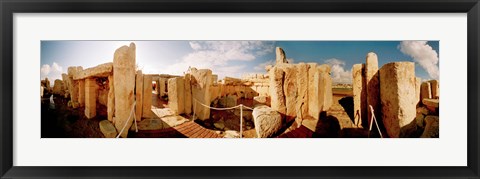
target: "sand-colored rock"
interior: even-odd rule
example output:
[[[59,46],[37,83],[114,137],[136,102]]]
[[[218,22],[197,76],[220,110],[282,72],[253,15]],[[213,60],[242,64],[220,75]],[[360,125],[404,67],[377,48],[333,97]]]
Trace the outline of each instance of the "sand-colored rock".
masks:
[[[118,134],[115,128],[111,122],[107,120],[103,120],[99,122],[99,126],[100,130],[106,138],[115,138],[117,135]]]
[[[305,74],[308,73],[308,65],[304,63],[300,63],[296,65],[297,75],[297,80],[296,78],[297,84],[297,101],[295,109],[296,109],[297,116],[296,120],[297,124],[301,124],[302,119],[307,117],[308,115],[308,75]],[[265,98],[265,105],[266,103],[266,96]]]
[[[80,66],[76,66],[72,67],[68,67],[68,71],[69,85],[68,89],[70,94],[70,96],[72,103],[78,103],[78,95],[79,91],[78,85],[78,81],[74,80],[73,81],[73,76],[79,71],[83,70],[84,69]]]
[[[425,127],[424,131],[421,136],[421,138],[438,138],[439,136],[439,117],[437,116],[428,115],[430,116],[426,116],[424,120],[425,120]]]
[[[208,106],[210,105],[210,86],[212,78],[212,71],[208,69],[198,69],[192,68],[191,70],[192,80],[191,78],[192,94],[192,105],[195,109],[194,110],[196,114],[196,119],[205,120],[210,118],[210,108],[205,107],[199,104],[195,104],[196,99],[198,102]]]
[[[415,119],[416,115],[415,83],[415,79],[414,62],[393,62],[384,65],[380,70],[380,89],[383,119],[383,123],[389,136],[393,138],[400,137],[401,130]]]
[[[283,49],[279,47],[276,47],[276,64],[288,63],[288,61],[287,61],[285,53]]]
[[[135,116],[137,121],[141,121],[143,114],[143,101],[144,97],[143,93],[144,81],[144,76],[141,70],[137,70],[136,72],[135,87],[135,97],[136,103],[135,112]]]
[[[324,64],[317,67],[319,71],[318,95],[319,99],[320,107],[320,112],[326,111],[329,110],[333,103],[332,80],[330,74],[330,70],[331,70],[329,65]]]
[[[281,129],[282,123],[282,118],[280,114],[275,110],[267,106],[262,105],[264,106],[259,106],[255,107],[252,113],[256,132],[258,138],[263,138],[270,137],[275,134]]]
[[[160,96],[164,96],[167,95],[166,88],[167,79],[165,78],[161,78],[160,76],[159,81],[159,94]]]
[[[316,63],[308,63],[309,67],[308,72],[308,95],[307,93],[308,99],[308,112],[309,116],[310,116],[317,120],[319,119],[320,109],[321,111],[321,105],[319,99],[319,94],[320,88],[319,90],[320,78],[320,72],[317,67],[318,67]]]
[[[430,80],[429,82],[431,85],[431,94],[432,98],[437,99],[439,98],[439,85],[438,80]]]
[[[144,75],[143,78],[143,94],[142,117],[145,118],[151,118],[153,113],[151,112],[152,100],[152,93],[153,89],[152,82],[152,76],[150,75]]]
[[[131,42],[130,46],[123,46],[117,49],[114,54],[113,67],[114,71],[113,78],[114,76],[115,99],[115,119],[114,124],[117,131],[121,131],[124,127],[126,129],[119,135],[122,137],[127,137],[128,130],[132,124],[133,120],[134,111],[131,111],[135,109],[133,105],[135,100],[134,92],[135,88],[135,65],[136,63],[135,44]]]
[[[283,85],[283,81],[285,74],[285,73],[280,67],[276,66],[275,66],[269,71],[270,81],[270,88],[271,104],[271,108],[274,110],[279,112],[282,116],[286,116],[286,108],[284,92]]]
[[[438,113],[439,111],[439,99],[430,99],[424,98],[422,101],[422,102],[428,110],[432,113]]]
[[[255,96],[253,99],[253,104],[254,106],[261,105],[268,105],[266,106],[270,105],[268,103],[268,97],[266,96]]]
[[[184,81],[183,77],[178,77],[176,78],[172,78],[168,79],[168,100],[169,98],[168,104],[169,108],[175,112],[176,114],[180,114],[184,113],[184,109],[185,109],[184,105],[185,101],[184,94],[185,94]]]
[[[87,78],[100,77],[107,77],[110,75],[111,75],[113,68],[113,64],[112,62],[108,62],[108,63],[101,64],[97,66],[83,70],[79,70],[77,71],[73,74],[73,78],[74,80],[78,80]]]
[[[63,94],[63,87],[64,89],[63,85],[64,85],[62,80],[56,79],[54,82],[53,90],[53,94],[55,94],[59,95]]]
[[[77,80],[78,82],[78,101],[81,107],[85,106],[85,80]]]
[[[295,65],[291,64],[287,64],[282,67],[282,68],[285,73],[284,81],[283,84],[283,88],[285,97],[286,115],[286,122],[288,123],[293,120],[297,117],[297,69]]]
[[[108,94],[107,111],[107,115],[108,121],[113,122],[113,120],[115,109],[115,100],[114,85],[114,81],[113,74],[108,76],[109,89]]]
[[[421,90],[420,95],[421,99],[428,98],[428,99],[432,98],[431,93],[431,84],[428,82],[423,82],[421,85]]]
[[[366,79],[364,75],[365,65],[363,64],[355,64],[352,69],[353,81],[352,87],[353,87],[354,117],[354,125],[357,127],[362,127],[364,123],[368,125],[367,104],[367,98]]]
[[[415,79],[415,99],[417,99],[416,104],[418,105],[421,101],[421,82],[422,84],[421,78],[417,77]]]
[[[108,89],[102,89],[99,87],[97,98],[98,103],[99,103],[104,106],[107,106],[108,100]]]
[[[192,97],[191,80],[191,74],[187,73],[184,78],[184,94],[185,92],[184,98],[185,102],[184,103],[184,110],[185,114],[191,114],[192,112]],[[218,94],[218,88],[213,92],[215,92],[217,93],[216,97]]]
[[[93,78],[89,78],[85,79],[85,116],[90,119],[96,116],[96,103],[98,92],[98,86],[95,79]]]
[[[369,52],[366,57],[365,69],[365,73],[367,92],[367,109],[369,109],[370,104],[373,107],[375,116],[378,121],[381,121],[382,113],[381,114],[380,86],[378,70],[378,58],[376,54],[372,52]],[[369,122],[372,118],[370,110],[367,110],[368,115],[367,119]]]

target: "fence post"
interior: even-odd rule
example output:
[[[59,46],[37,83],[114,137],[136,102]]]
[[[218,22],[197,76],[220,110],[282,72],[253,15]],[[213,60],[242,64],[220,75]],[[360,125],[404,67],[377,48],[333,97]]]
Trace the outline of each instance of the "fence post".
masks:
[[[243,125],[243,104],[240,104],[240,138],[243,138],[243,129],[242,131]]]

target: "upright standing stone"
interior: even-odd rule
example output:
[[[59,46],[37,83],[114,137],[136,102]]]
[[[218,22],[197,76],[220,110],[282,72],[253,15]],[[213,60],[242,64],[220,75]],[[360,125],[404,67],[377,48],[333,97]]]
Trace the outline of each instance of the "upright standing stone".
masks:
[[[79,94],[78,97],[78,101],[81,107],[85,106],[85,80],[78,80],[78,90]]]
[[[421,91],[421,78],[417,77],[415,79],[415,98],[417,99],[416,104],[418,105],[421,100],[420,96],[422,95],[420,95]]]
[[[191,74],[187,73],[186,75],[185,73],[184,84],[184,93],[185,91],[184,99],[185,97],[184,107],[185,107],[184,111],[186,114],[190,114],[192,111],[192,93],[190,81],[191,77]]]
[[[431,93],[432,95],[431,90],[431,84],[428,82],[423,82],[421,85],[421,90],[420,95],[421,99],[420,101],[424,99],[425,98],[430,99],[432,98]]]
[[[319,101],[321,106],[319,106],[321,112],[326,111],[330,108],[333,102],[332,97],[333,97],[332,86],[332,80],[330,74],[330,66],[325,64],[318,66],[319,74],[319,88],[318,86],[319,92]]]
[[[372,118],[372,114],[369,109],[370,104],[373,107],[375,116],[377,120],[381,121],[381,116],[380,95],[380,86],[378,70],[378,58],[376,54],[372,52],[369,52],[366,57],[365,70],[365,75],[367,87],[367,104],[368,104],[367,108],[368,120],[369,122]]]
[[[152,116],[151,105],[152,107],[152,93],[153,89],[152,82],[152,76],[150,75],[144,75],[143,78],[143,103],[142,108],[143,108],[142,112],[142,116],[145,118],[151,118]]]
[[[320,76],[320,72],[317,67],[317,63],[308,63],[309,67],[308,72],[308,110],[309,116],[313,117],[316,120],[320,119],[319,118],[320,110],[321,107],[319,99],[319,90]]]
[[[96,80],[93,78],[89,78],[85,79],[85,116],[89,119],[90,119],[96,116],[96,101],[98,93],[98,85],[96,84]]]
[[[283,85],[284,93],[285,97],[286,115],[286,123],[288,123],[293,120],[297,117],[296,109],[297,99],[297,71],[296,66],[292,64],[287,64],[289,65],[285,65],[281,68],[284,70],[285,74]]]
[[[282,48],[278,47],[276,47],[276,64],[288,63],[288,61],[287,61],[285,53]]]
[[[196,117],[201,120],[205,120],[210,118],[210,108],[205,107],[199,104],[195,104],[195,100],[197,100],[201,103],[208,106],[210,105],[210,86],[212,78],[212,71],[208,69],[200,69],[198,70],[192,67],[191,71],[192,79],[191,78],[192,96],[192,100]]]
[[[183,77],[175,77],[177,78],[172,78],[168,79],[168,96],[169,102],[168,100],[168,105],[172,111],[173,111],[177,114],[181,114],[184,113],[185,106],[184,105],[185,100],[184,96],[185,94]]]
[[[108,95],[107,108],[107,113],[108,121],[113,122],[113,120],[115,109],[115,99],[113,75],[109,75],[108,77],[109,89]]]
[[[144,76],[141,70],[137,70],[136,74],[135,91],[136,107],[135,112],[135,116],[137,121],[141,121],[141,119],[143,115],[143,100],[144,98],[143,91],[144,83],[143,85],[144,77]]]
[[[127,137],[128,131],[132,124],[133,120],[133,112],[134,108],[133,104],[135,100],[134,92],[135,86],[135,66],[136,62],[135,57],[135,44],[131,42],[130,46],[123,46],[119,48],[115,51],[113,63],[114,72],[113,75],[114,79],[115,97],[115,128],[120,132],[123,128],[123,132],[119,135],[122,137]]]
[[[269,81],[270,86],[271,104],[271,108],[276,111],[278,111],[281,115],[283,118],[286,114],[286,108],[284,92],[283,85],[283,81],[285,74],[283,70],[279,67],[276,65],[270,69],[269,73],[270,83]]]
[[[399,135],[404,131],[408,131],[407,126],[409,124],[416,118],[415,79],[414,62],[393,62],[384,65],[380,70],[380,89],[383,119],[383,123],[389,136],[393,138],[398,137],[403,137]]]
[[[77,67],[69,67],[68,70],[69,85],[68,87],[72,104],[74,107],[75,109],[77,105],[78,103],[78,95],[79,93],[78,82],[76,79],[74,82],[73,77],[78,71],[80,71],[84,69],[80,66],[75,66]]]
[[[438,99],[439,97],[439,85],[437,80],[430,80],[429,83],[430,81],[431,89],[431,97],[435,99]]]
[[[308,116],[308,75],[304,75],[309,73],[308,72],[308,65],[304,63],[300,63],[296,65],[297,75],[297,80],[296,78],[297,84],[297,99],[296,108],[297,118],[296,120],[297,124],[301,124],[301,121]],[[261,96],[263,93],[259,92]]]
[[[367,101],[366,82],[365,75],[364,77],[365,65],[363,64],[355,64],[352,69],[353,81],[353,92],[354,112],[353,110],[354,120],[355,126],[360,127],[367,123],[368,119],[366,118],[368,117],[367,112]]]
[[[159,79],[159,91],[160,89],[159,95],[161,96],[165,96],[166,94],[166,79],[161,77]]]

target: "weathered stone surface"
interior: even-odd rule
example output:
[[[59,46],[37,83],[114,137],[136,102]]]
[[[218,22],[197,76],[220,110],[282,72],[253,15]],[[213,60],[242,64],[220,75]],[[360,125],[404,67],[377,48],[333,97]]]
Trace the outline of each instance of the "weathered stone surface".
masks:
[[[100,89],[99,87],[98,93],[97,97],[98,95],[97,101],[102,105],[107,106],[108,100],[108,90],[106,89]]]
[[[111,122],[107,120],[103,120],[99,122],[99,124],[100,130],[106,138],[115,138],[117,135],[118,134],[115,128]]]
[[[98,86],[95,79],[91,78],[87,78],[86,80],[85,78],[85,116],[90,119],[96,116],[96,103],[98,92]]]
[[[368,124],[368,119],[367,110],[368,112],[367,103],[367,94],[366,79],[364,75],[365,65],[363,64],[355,64],[352,69],[353,81],[352,87],[353,87],[354,117],[354,122],[355,126],[360,127],[361,127],[363,123]]]
[[[430,111],[425,107],[418,107],[416,110],[416,112],[421,114],[426,115],[430,114]]]
[[[84,69],[80,66],[75,66],[77,67],[69,67],[68,70],[69,85],[68,89],[70,94],[70,96],[72,103],[78,103],[78,95],[79,91],[78,85],[78,81],[74,81],[73,78],[74,75],[79,71],[83,70]]]
[[[378,71],[378,58],[376,54],[372,52],[369,52],[366,57],[365,70],[365,74],[367,90],[367,109],[369,109],[369,105],[373,106],[375,116],[377,120],[381,121],[382,113],[381,115],[380,90],[380,82]],[[367,110],[368,115],[367,119],[369,122],[372,118],[372,113]]]
[[[297,84],[297,97],[296,110],[297,116],[296,121],[297,119],[297,124],[301,124],[302,119],[307,117],[308,115],[308,74],[308,65],[304,63],[300,63],[296,65],[297,75],[297,80],[296,78]],[[265,103],[263,104],[266,104],[266,96],[265,99]]]
[[[285,95],[284,97],[283,81],[285,74],[283,70],[279,67],[278,66],[274,66],[269,72],[270,80],[270,86],[271,104],[271,108],[274,110],[279,112],[282,116],[286,116]]]
[[[108,121],[114,122],[113,121],[113,120],[115,109],[115,98],[114,87],[113,74],[108,76],[109,89],[108,96],[107,109],[107,113]]]
[[[220,98],[219,103],[220,106],[225,108],[232,107],[237,105],[237,97],[233,95],[227,95],[227,96]]]
[[[384,65],[380,70],[380,89],[383,119],[383,123],[389,136],[393,138],[400,136],[401,128],[412,122],[416,118],[415,79],[414,62],[393,62]]]
[[[225,138],[240,138],[240,133],[237,131],[232,130],[229,130],[225,131],[224,139]]]
[[[81,107],[85,106],[85,80],[78,80],[78,101]]]
[[[259,106],[255,107],[252,114],[253,116],[255,128],[257,135],[258,138],[263,138],[270,137],[275,134],[279,131],[282,125],[282,118],[280,114],[275,110],[266,106]]]
[[[79,70],[77,71],[73,74],[73,78],[74,80],[78,80],[87,78],[98,77],[108,77],[112,72],[113,68],[113,64],[112,62],[108,62],[108,63],[101,64],[97,66],[83,70]]]
[[[430,99],[424,98],[422,101],[422,102],[428,110],[432,112],[433,113],[438,113],[439,109],[439,99]]]
[[[424,126],[424,121],[425,115],[421,114],[422,113],[417,113],[415,118],[417,126],[422,127]]]
[[[168,100],[169,98],[168,104],[171,110],[172,109],[176,114],[180,114],[184,113],[184,108],[185,110],[184,104],[185,100],[184,95],[185,94],[184,89],[184,81],[183,77],[179,77],[175,78],[172,78],[168,79]]]
[[[268,107],[267,98],[269,97],[265,96],[255,96],[253,99],[253,104],[254,106],[259,105],[267,105]]]
[[[282,48],[278,47],[276,47],[276,64],[288,63],[288,61],[287,61],[285,53]]]
[[[421,90],[421,78],[417,77],[415,79],[415,98],[417,99],[416,104],[418,105],[421,101],[421,94],[420,96]]]
[[[141,121],[143,114],[143,101],[144,97],[143,95],[143,91],[144,83],[143,85],[144,77],[144,76],[141,70],[137,70],[136,72],[135,91],[135,97],[136,103],[135,112],[135,116],[137,121]]]
[[[115,51],[113,63],[115,96],[115,120],[114,124],[117,131],[121,131],[125,126],[125,130],[119,135],[122,137],[127,137],[128,130],[132,124],[133,120],[133,115],[130,115],[134,109],[133,104],[135,100],[134,92],[135,88],[135,65],[136,63],[135,44],[131,42],[130,46],[123,46],[119,48]]]
[[[439,136],[439,118],[438,116],[434,116],[428,115],[430,116],[426,116],[424,120],[425,120],[426,125],[425,126],[424,132],[422,133],[421,138],[438,138]]]
[[[44,88],[45,87],[41,86],[41,92],[40,90],[41,96],[42,98],[44,94]]]
[[[144,75],[143,78],[143,94],[142,117],[147,118],[151,118],[152,116],[151,108],[152,104],[152,81],[152,76],[150,75]]]
[[[287,64],[282,67],[282,68],[285,73],[284,81],[283,84],[283,88],[285,97],[286,115],[286,121],[287,123],[295,119],[297,115],[297,110],[296,112],[297,106],[297,69],[295,65],[291,64]]]
[[[191,81],[191,74],[187,73],[184,78],[184,89],[185,87],[184,93],[185,91],[184,100],[185,100],[184,105],[184,112],[187,114],[191,114],[192,110],[192,98]],[[218,92],[218,87],[217,90]]]
[[[64,89],[63,85],[64,85],[62,80],[57,79],[54,81],[53,94],[55,94],[59,95],[63,94],[63,87]]]
[[[432,98],[437,99],[439,98],[439,84],[437,80],[430,80],[429,82],[431,85],[431,94]]]
[[[163,96],[167,95],[166,88],[167,79],[165,78],[161,78],[160,76],[159,81],[159,91],[160,89],[159,94],[161,96]]]
[[[195,100],[198,100],[198,102],[204,104],[208,106],[210,105],[210,86],[212,78],[212,71],[208,69],[198,69],[192,68],[191,70],[192,80],[191,78],[192,94],[192,104],[195,108],[194,110],[196,114],[196,118],[202,120],[209,119],[210,117],[210,108],[205,107],[199,104],[195,104]]]
[[[318,121],[321,108],[321,104],[319,100],[319,94],[320,88],[319,90],[320,76],[320,72],[317,67],[317,63],[308,63],[309,66],[308,73],[308,114],[315,119]]]
[[[329,65],[324,64],[317,67],[319,71],[319,79],[318,94],[320,105],[320,112],[329,110],[333,103],[332,80],[330,74],[330,70],[331,70]]]
[[[429,82],[423,82],[421,85],[421,90],[420,95],[421,99],[428,98],[428,99],[432,98],[431,93],[431,86]]]

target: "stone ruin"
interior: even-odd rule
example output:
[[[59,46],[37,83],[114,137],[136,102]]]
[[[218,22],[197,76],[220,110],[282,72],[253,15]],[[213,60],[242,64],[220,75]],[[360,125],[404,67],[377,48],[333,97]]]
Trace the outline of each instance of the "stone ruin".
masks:
[[[425,128],[424,133],[421,137],[434,137],[438,137],[438,80],[433,80],[421,83],[421,79],[415,76],[415,68],[413,62],[394,62],[385,64],[379,70],[378,65],[378,58],[375,53],[371,52],[366,55],[366,64],[355,64],[352,69],[353,83],[354,107],[355,125],[359,127],[367,128],[372,121],[371,112],[368,106],[372,106],[377,121],[381,123],[380,127],[384,128],[389,137],[409,137],[418,128]],[[436,129],[431,126],[436,126]]]

